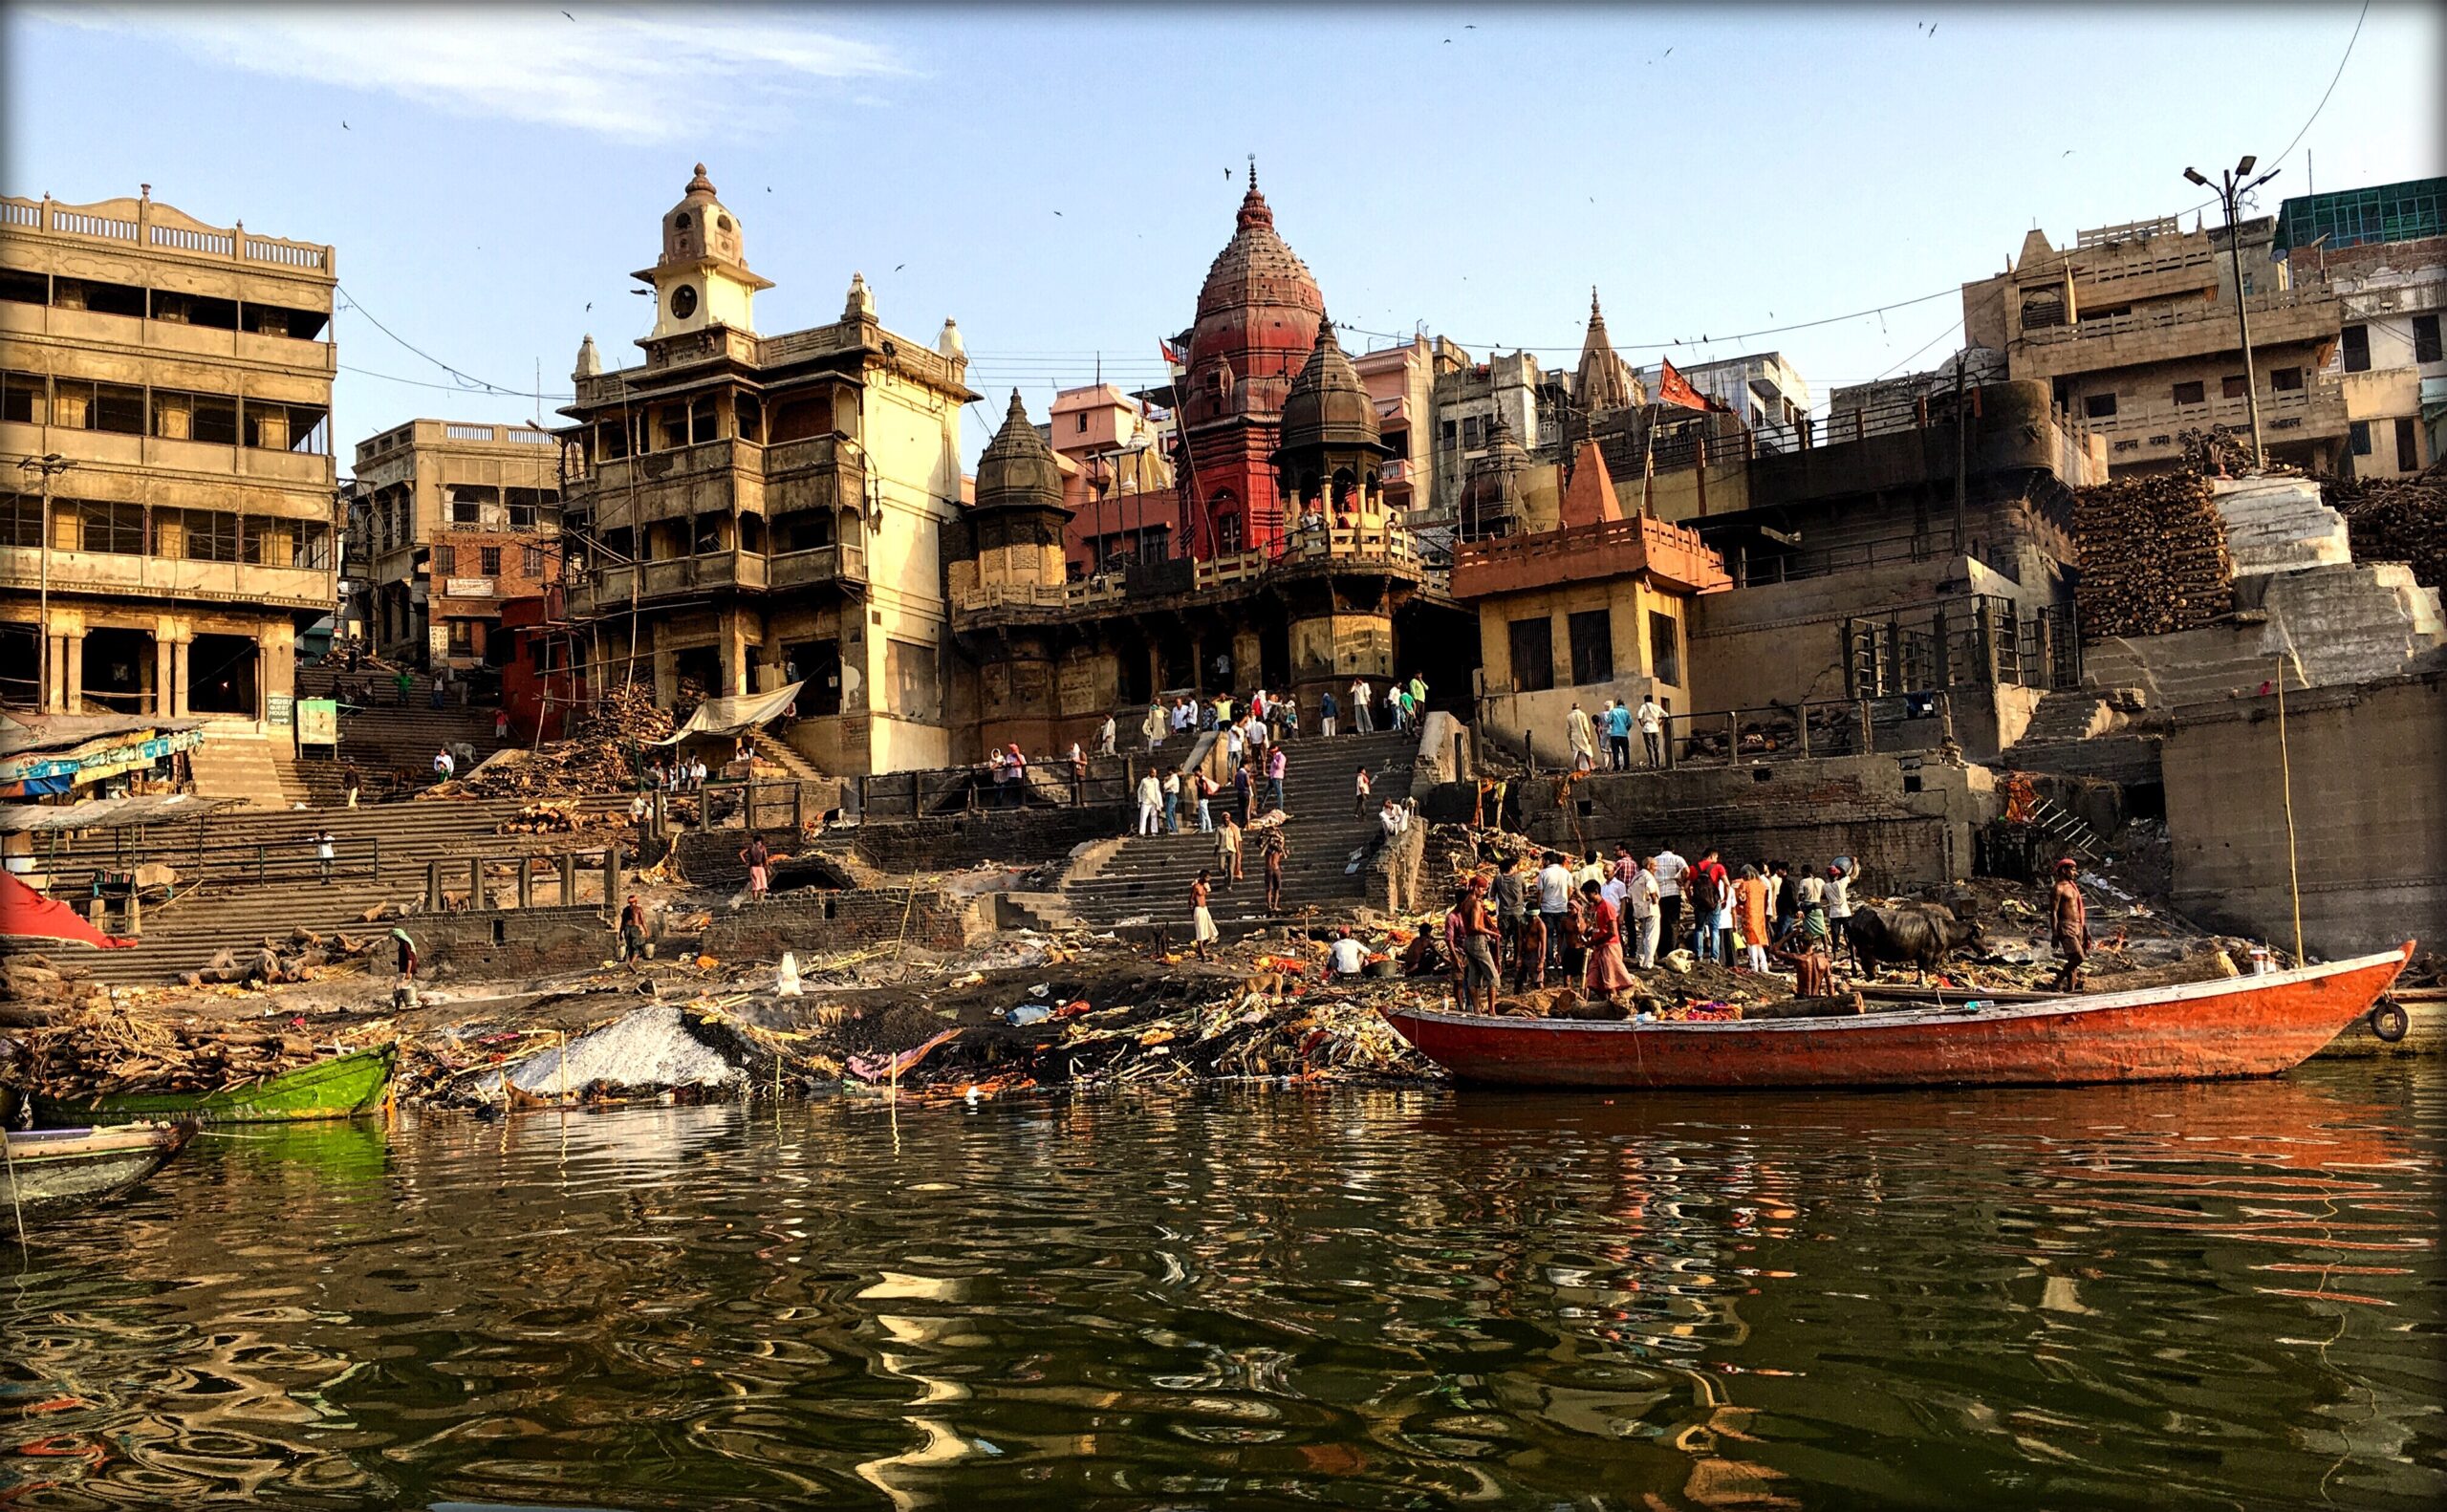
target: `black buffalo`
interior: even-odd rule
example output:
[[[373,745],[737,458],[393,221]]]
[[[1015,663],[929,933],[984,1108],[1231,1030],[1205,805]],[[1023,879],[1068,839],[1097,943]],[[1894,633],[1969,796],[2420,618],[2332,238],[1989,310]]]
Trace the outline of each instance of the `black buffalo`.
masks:
[[[1916,981],[1924,980],[1926,971],[1938,967],[1952,950],[1982,943],[1982,929],[1977,922],[1958,918],[1951,910],[1931,903],[1899,907],[1871,907],[1856,909],[1846,924],[1847,941],[1856,961],[1865,966],[1885,962],[1914,965]]]

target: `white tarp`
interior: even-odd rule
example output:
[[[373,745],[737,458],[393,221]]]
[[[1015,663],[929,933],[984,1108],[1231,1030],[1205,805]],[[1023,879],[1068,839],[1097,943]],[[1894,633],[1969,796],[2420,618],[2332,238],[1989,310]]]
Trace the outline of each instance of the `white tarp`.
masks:
[[[793,702],[805,682],[793,682],[769,693],[706,699],[672,736],[654,745],[672,745],[691,736],[731,736],[758,727],[779,715]]]

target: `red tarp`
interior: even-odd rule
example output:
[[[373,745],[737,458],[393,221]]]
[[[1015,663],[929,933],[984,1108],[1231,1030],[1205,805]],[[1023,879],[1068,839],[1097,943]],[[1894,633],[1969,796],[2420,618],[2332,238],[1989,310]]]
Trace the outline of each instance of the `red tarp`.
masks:
[[[65,903],[43,896],[11,873],[0,872],[0,937],[69,941],[102,948],[134,948],[140,940],[112,937],[94,927],[88,920]]]

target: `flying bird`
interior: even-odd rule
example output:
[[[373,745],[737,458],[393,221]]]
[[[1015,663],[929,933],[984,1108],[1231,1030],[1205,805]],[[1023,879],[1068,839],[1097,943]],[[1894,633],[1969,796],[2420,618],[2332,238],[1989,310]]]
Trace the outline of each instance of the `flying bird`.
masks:
[[[587,312],[591,312],[592,306],[591,301],[585,304],[584,309]]]
[[[350,130],[349,124],[344,119],[341,123],[343,130]]]
[[[906,267],[905,263],[900,265],[895,265],[894,270],[897,271],[901,270]]]
[[[1937,23],[1931,23],[1928,29],[1928,35],[1933,37],[1937,30]]]
[[[1052,212],[1055,216],[1060,217],[1065,213],[1057,209]]]
[[[566,19],[569,19],[574,22],[574,16],[566,11],[561,11],[560,13],[563,14]]]

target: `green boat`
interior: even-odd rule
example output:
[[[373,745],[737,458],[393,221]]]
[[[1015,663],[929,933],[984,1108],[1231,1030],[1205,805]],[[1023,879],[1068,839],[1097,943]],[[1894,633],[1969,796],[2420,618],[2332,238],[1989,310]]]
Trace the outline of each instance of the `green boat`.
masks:
[[[206,1123],[247,1123],[345,1118],[376,1110],[381,1103],[398,1056],[396,1042],[338,1056],[272,1077],[204,1093],[120,1093],[71,1104],[37,1098],[37,1113],[43,1123],[111,1123],[149,1119],[191,1118]]]

